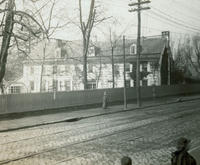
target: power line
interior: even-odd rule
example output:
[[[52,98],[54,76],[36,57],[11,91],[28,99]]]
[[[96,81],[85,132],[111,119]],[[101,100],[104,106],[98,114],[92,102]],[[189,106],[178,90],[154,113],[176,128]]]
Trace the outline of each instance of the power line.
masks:
[[[200,30],[195,28],[191,27],[191,24],[189,27],[187,22],[186,24],[188,25],[183,24],[186,22],[182,23],[180,23],[181,20],[182,22],[184,21],[179,19],[179,22],[173,21],[175,20],[172,20],[169,18],[165,16],[161,15],[160,15],[157,13],[152,13],[152,14],[157,16],[158,17],[163,18],[161,19],[165,21],[165,24],[167,20],[169,23],[169,20],[174,27],[174,25],[175,23],[178,27],[183,29],[183,27],[188,30],[188,29],[193,30],[190,32],[196,33],[200,31]],[[116,5],[116,3],[112,1],[106,1],[106,3],[111,4],[118,7],[125,8],[127,7]]]
[[[152,14],[165,20],[177,25],[188,29],[193,30],[197,32],[200,32],[200,30],[186,25],[183,23],[178,22],[167,17],[157,13],[153,11],[151,11]]]
[[[180,4],[173,0],[171,0],[171,3],[168,2],[167,4],[169,5],[165,6],[165,7],[167,10],[169,6],[171,10],[170,9],[170,14],[174,13],[175,14],[179,13],[181,17],[184,17],[188,19],[190,17],[192,19],[194,20],[192,21],[198,22],[200,21],[199,17],[194,17],[196,16],[192,15],[191,14],[193,10],[189,9],[189,13],[188,11],[186,15],[186,12],[184,11],[188,10],[188,9],[187,5],[186,7],[182,6],[182,9],[180,5]],[[159,4],[158,8],[162,8],[164,6],[160,6]],[[180,12],[181,11],[183,12]]]
[[[193,3],[194,2],[190,3],[190,5],[187,5],[183,3],[177,3],[175,0],[174,2],[176,3],[180,6],[184,7],[184,8],[189,10],[187,11],[191,11],[189,12],[196,10],[199,14],[199,8],[198,9],[195,9],[193,5],[193,7],[191,7],[191,3],[192,5]],[[199,5],[198,3],[198,8],[199,6]]]
[[[162,13],[164,16],[171,17],[169,19],[171,19],[171,20],[173,19],[182,23],[180,23],[185,25],[185,24],[188,24],[182,20],[171,16],[171,15],[167,14],[164,12],[154,7],[152,7],[154,10],[156,10],[157,12]],[[195,29],[199,27],[195,27]],[[193,28],[193,27],[190,27],[190,28]],[[198,31],[199,29],[197,29]],[[189,27],[189,26],[188,26]]]
[[[164,30],[162,29],[160,29],[146,26],[141,26],[142,28],[146,28],[150,30],[153,30],[161,32]],[[188,35],[191,33],[185,33],[172,31],[170,29],[170,33],[172,33],[182,35]],[[135,24],[131,24],[131,26],[133,26],[137,27],[137,25]]]
[[[186,15],[185,13],[181,12],[180,11],[176,9],[173,13],[177,14],[178,13],[182,16],[180,17],[184,17],[190,20],[191,21],[195,21],[195,23],[199,22],[200,21],[199,17],[195,17],[194,15],[187,15],[189,14]],[[185,10],[180,10],[183,11]]]
[[[162,22],[169,24],[172,24],[170,25],[175,26],[181,29],[191,31],[193,33],[197,33],[200,31],[196,29],[195,30],[190,28],[191,27],[188,27],[182,24],[180,24],[175,21],[169,19],[165,17],[163,17],[163,16],[156,13],[151,12],[154,16],[150,15],[148,16],[158,21],[159,20]],[[158,18],[153,17],[156,16]]]

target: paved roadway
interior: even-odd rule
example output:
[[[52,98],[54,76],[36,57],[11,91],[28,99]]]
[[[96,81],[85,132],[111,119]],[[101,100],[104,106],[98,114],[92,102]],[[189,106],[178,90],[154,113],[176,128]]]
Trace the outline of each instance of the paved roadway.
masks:
[[[136,110],[115,113],[104,116],[98,116],[71,122],[66,122],[49,125],[40,126],[27,129],[16,130],[9,132],[4,132],[0,133],[0,164],[17,165],[86,165],[120,165],[120,159],[123,155],[127,155],[131,157],[133,161],[133,165],[162,165],[169,164],[171,153],[175,149],[174,147],[176,139],[181,136],[187,137],[192,140],[191,149],[193,149],[192,153],[196,158],[200,158],[200,152],[196,152],[200,143],[200,100],[189,101]]]

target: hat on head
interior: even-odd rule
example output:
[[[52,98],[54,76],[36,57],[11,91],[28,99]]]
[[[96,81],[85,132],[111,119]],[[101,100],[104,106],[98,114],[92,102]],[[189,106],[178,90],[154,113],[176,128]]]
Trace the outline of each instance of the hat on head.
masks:
[[[178,139],[177,142],[177,147],[178,149],[182,149],[186,147],[187,147],[187,145],[192,141],[186,138],[182,137]]]
[[[121,165],[132,165],[132,161],[130,157],[124,156],[121,160]]]

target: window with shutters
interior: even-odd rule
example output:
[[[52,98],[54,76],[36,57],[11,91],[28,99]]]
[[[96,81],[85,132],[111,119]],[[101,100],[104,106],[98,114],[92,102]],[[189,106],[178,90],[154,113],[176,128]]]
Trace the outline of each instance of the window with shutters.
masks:
[[[136,53],[136,44],[132,44],[130,47],[130,54],[135,55]]]

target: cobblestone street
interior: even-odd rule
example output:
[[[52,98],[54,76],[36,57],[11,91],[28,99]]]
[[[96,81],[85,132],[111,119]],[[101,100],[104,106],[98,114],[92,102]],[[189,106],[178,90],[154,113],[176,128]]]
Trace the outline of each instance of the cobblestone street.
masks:
[[[0,133],[0,146],[1,150],[0,157],[0,164],[19,165],[46,164],[51,165],[57,164],[62,165],[119,165],[121,156],[127,155],[131,157],[134,165],[164,165],[169,163],[170,161],[171,152],[174,151],[175,142],[178,137],[183,136],[190,138],[192,141],[191,148],[193,148],[200,145],[200,108],[200,104],[199,100],[195,100],[191,101],[179,102],[173,104],[169,104],[137,110],[120,112],[101,116],[92,117],[76,121],[59,123],[12,131]]]

